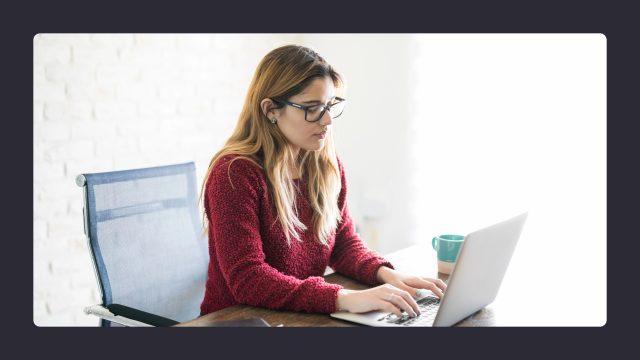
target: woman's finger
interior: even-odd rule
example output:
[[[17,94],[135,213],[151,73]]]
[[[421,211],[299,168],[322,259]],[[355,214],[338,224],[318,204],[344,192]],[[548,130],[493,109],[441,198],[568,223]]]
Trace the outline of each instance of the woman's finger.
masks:
[[[432,282],[440,289],[444,291],[447,287],[447,285],[443,280],[439,279],[427,278],[422,278],[425,280]]]
[[[386,300],[391,303],[403,310],[408,314],[412,316],[417,316],[417,314],[409,303],[405,299],[403,295],[394,293],[390,293],[389,295],[388,293]],[[406,296],[410,296],[405,291]]]
[[[418,304],[415,300],[418,296],[417,292],[420,288],[421,283],[417,283],[414,281],[399,284],[398,288],[407,292],[409,296],[405,297],[406,301],[410,303],[414,309],[418,314],[420,313]],[[419,280],[419,278],[415,280]]]
[[[401,317],[402,315],[402,310],[397,307],[397,306],[390,302],[389,301],[381,300],[379,304],[380,311],[381,310],[382,310],[386,312],[394,313],[396,316]]]
[[[404,285],[404,286],[410,290],[406,290],[399,293],[402,297],[411,307],[414,312],[418,315],[420,315],[420,310],[418,305],[413,294],[416,294],[417,290],[417,289]]]
[[[397,294],[401,295],[417,314],[420,315],[420,310],[418,305],[415,299],[417,297],[417,293],[418,289],[413,286],[415,285],[408,282],[399,282],[396,286],[389,283],[389,289]]]
[[[430,290],[434,293],[437,297],[442,298],[443,294],[442,290],[433,282],[427,280],[421,279],[421,283],[423,288]]]

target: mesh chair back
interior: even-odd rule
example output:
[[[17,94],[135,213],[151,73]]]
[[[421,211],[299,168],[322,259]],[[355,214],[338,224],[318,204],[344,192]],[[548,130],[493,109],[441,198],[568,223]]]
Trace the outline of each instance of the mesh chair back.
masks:
[[[195,166],[192,162],[185,164],[83,175],[85,182],[85,223],[104,305],[117,303],[179,321],[187,321],[199,316],[201,302],[204,294],[208,262],[207,241],[203,233],[198,210],[195,171]],[[103,321],[102,326],[109,326],[108,322]]]

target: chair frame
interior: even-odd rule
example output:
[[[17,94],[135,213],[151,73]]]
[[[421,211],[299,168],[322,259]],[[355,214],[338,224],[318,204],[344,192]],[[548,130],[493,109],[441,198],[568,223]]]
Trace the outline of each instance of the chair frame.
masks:
[[[104,321],[108,321],[129,327],[171,326],[179,323],[177,321],[118,304],[114,304],[106,305],[106,299],[104,291],[104,285],[100,277],[94,249],[92,245],[91,237],[89,229],[88,196],[87,180],[85,174],[80,174],[75,178],[76,185],[82,188],[83,192],[83,222],[84,232],[86,237],[95,276],[98,286],[102,303],[90,306],[84,307],[84,313],[88,315],[94,315],[100,318],[104,327],[105,325]],[[195,165],[191,161],[190,163],[176,164],[174,165]]]

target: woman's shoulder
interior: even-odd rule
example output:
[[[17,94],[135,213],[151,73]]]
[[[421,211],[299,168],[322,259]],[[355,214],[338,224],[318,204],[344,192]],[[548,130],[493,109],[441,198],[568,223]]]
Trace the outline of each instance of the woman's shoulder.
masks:
[[[227,154],[220,157],[216,162],[216,167],[220,166],[225,165],[229,166],[233,164],[238,163],[242,169],[252,169],[254,168],[260,170],[261,166],[258,161],[258,160],[252,157],[236,154]]]
[[[264,177],[261,166],[254,159],[236,154],[228,154],[220,157],[215,163],[211,173],[212,180],[214,179],[218,181],[223,180],[227,180],[234,184],[237,180],[241,182],[246,181],[253,183],[260,183],[264,182]]]

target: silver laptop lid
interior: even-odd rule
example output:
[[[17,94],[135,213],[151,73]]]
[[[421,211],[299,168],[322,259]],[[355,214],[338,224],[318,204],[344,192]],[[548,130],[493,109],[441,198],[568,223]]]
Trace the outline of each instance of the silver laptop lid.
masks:
[[[450,276],[447,289],[443,298],[433,326],[450,326],[490,304],[495,298],[521,233],[528,214],[526,212],[517,216],[499,223],[468,234],[461,249],[455,266]]]

